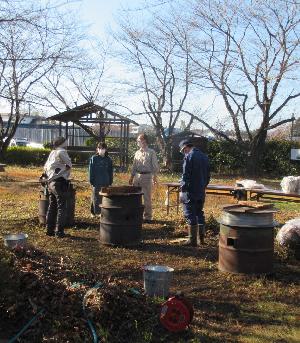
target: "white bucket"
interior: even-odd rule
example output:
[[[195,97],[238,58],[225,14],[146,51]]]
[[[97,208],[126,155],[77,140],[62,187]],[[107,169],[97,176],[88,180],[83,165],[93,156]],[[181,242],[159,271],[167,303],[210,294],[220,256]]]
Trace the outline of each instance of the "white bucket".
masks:
[[[154,265],[148,265],[150,266],[145,266],[143,271],[144,277],[144,287],[146,294],[150,296],[167,297],[169,294],[169,289],[173,274],[174,269],[166,266]]]

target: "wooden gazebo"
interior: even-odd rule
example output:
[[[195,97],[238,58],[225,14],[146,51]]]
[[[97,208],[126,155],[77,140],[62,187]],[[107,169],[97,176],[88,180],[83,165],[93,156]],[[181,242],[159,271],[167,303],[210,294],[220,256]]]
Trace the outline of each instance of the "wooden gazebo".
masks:
[[[75,132],[78,127],[82,128],[90,137],[94,137],[96,141],[104,141],[108,137],[112,137],[110,134],[113,128],[116,134],[113,138],[117,139],[119,144],[110,150],[111,154],[115,155],[115,160],[119,161],[119,167],[122,169],[127,169],[128,165],[129,128],[129,124],[139,125],[138,123],[103,107],[90,102],[57,114],[48,118],[50,120],[55,120],[59,122],[59,135],[62,135],[68,139],[68,145],[67,149],[71,151],[94,151],[94,148],[92,149],[86,146],[79,146],[75,144]]]

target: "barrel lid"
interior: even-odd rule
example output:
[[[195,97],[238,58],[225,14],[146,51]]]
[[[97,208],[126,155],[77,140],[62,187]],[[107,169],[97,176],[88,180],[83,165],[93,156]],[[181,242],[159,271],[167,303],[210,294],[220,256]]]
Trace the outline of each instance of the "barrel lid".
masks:
[[[102,190],[99,194],[103,196],[109,197],[118,196],[128,196],[137,195],[141,195],[145,194],[143,192],[135,193],[110,193],[102,192]]]
[[[231,213],[244,213],[261,214],[276,213],[277,211],[273,204],[265,204],[267,203],[262,204],[254,201],[242,201],[244,202],[240,202],[237,204],[231,204],[223,206],[223,211]]]
[[[101,204],[100,207],[106,209],[124,209],[124,206],[109,206]],[[144,207],[144,205],[141,205],[132,207],[134,209],[143,209]],[[127,210],[130,207],[126,207]]]
[[[137,186],[129,186],[125,185],[123,186],[116,186],[102,187],[101,190],[100,195],[109,196],[115,196],[113,195],[124,196],[137,195],[143,194],[142,192],[142,188]]]
[[[228,222],[228,221],[221,218],[217,219],[217,220],[219,224],[229,227],[237,227],[242,229],[251,228],[257,228],[255,229],[264,228],[273,228],[278,226],[279,224],[278,222],[274,220],[268,223],[264,224],[260,223],[260,224],[244,222],[240,222],[236,223],[232,222]]]

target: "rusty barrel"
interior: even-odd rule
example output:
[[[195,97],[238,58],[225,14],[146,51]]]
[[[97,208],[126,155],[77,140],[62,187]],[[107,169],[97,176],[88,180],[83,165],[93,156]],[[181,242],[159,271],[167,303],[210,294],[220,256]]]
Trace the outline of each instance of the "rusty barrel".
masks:
[[[74,224],[75,212],[75,207],[76,191],[71,183],[70,182],[68,189],[66,193],[66,210],[65,225],[66,227],[73,226]],[[39,196],[39,223],[42,225],[46,225],[46,217],[49,204],[49,195],[47,189],[44,188],[40,191]]]
[[[273,213],[277,211],[272,209],[252,210],[248,213],[246,208],[238,208],[224,211],[220,220],[219,253],[219,270],[225,272],[251,274],[267,274],[272,273],[273,269],[274,241],[274,226]]]
[[[49,202],[49,195],[43,190],[41,190],[39,194],[39,223],[43,225],[46,225],[46,216],[48,208]]]
[[[105,187],[101,189],[102,202],[101,206],[100,229],[100,243],[115,246],[133,246],[139,244],[141,241],[141,232],[142,228],[144,207],[142,204],[142,193],[140,187],[128,186],[123,186],[117,187]]]

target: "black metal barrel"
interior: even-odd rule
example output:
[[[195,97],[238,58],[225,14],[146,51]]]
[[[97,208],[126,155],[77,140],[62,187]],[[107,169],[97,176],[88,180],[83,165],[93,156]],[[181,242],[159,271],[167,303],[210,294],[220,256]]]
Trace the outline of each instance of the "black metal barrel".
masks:
[[[43,225],[46,225],[46,216],[48,208],[49,202],[49,195],[43,190],[41,190],[39,194],[39,223]]]
[[[68,189],[66,193],[66,208],[65,227],[69,227],[74,225],[75,211],[75,207],[76,191],[71,183],[70,182]],[[39,223],[42,225],[46,225],[46,218],[49,202],[49,195],[47,189],[43,188],[40,192],[39,197]]]
[[[142,228],[144,207],[142,204],[142,193],[140,187],[126,186],[119,187],[110,187],[102,188],[100,194],[102,198],[100,224],[100,243],[115,246],[133,246],[139,244],[141,241],[141,232]]]
[[[232,273],[259,274],[270,274],[273,270],[274,238],[274,225],[273,216],[274,210],[255,210],[249,213],[236,211],[224,211],[223,216],[220,220],[219,255],[219,270]]]

